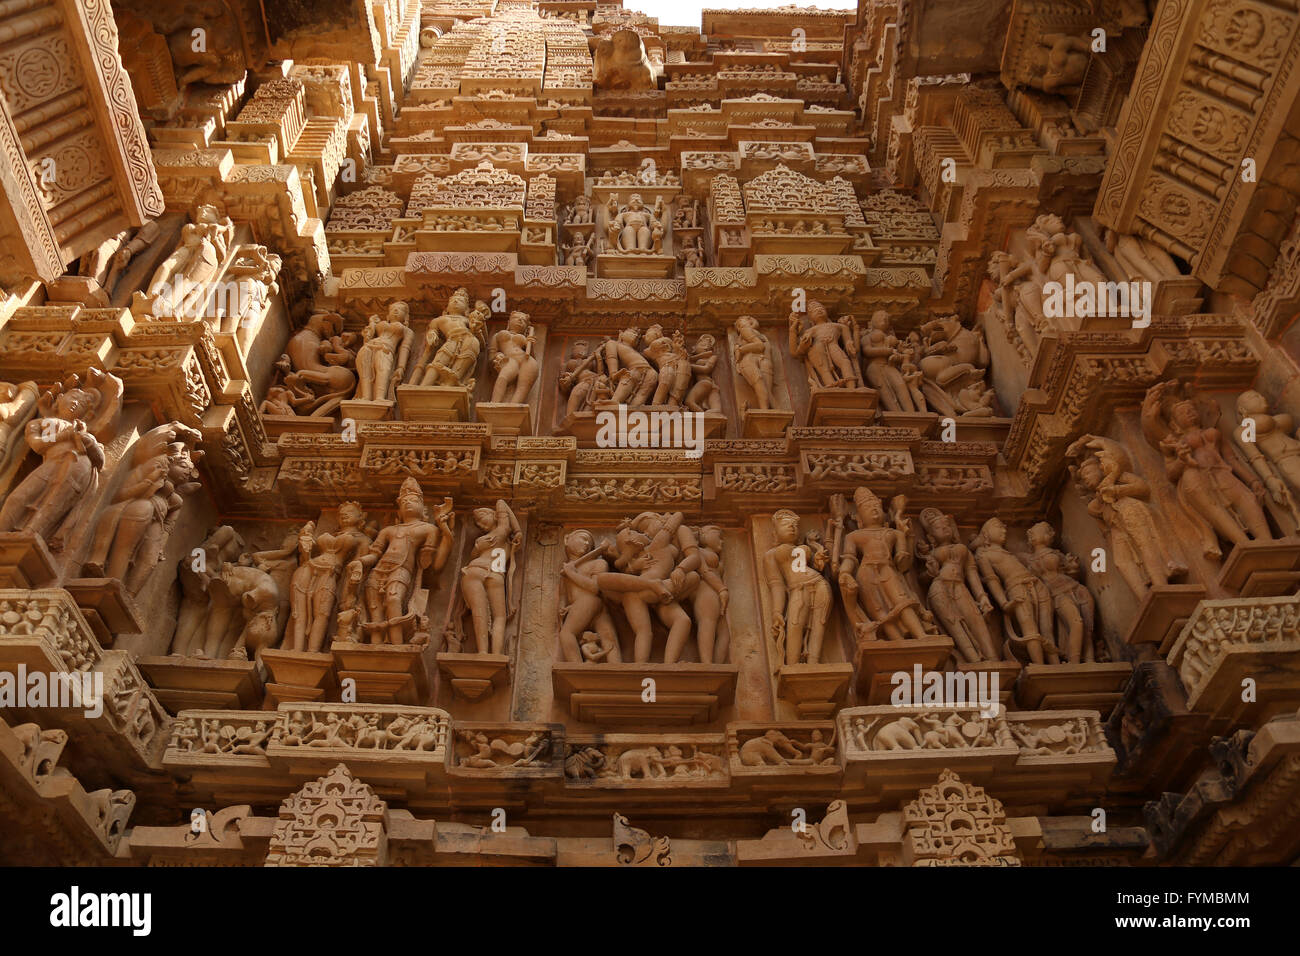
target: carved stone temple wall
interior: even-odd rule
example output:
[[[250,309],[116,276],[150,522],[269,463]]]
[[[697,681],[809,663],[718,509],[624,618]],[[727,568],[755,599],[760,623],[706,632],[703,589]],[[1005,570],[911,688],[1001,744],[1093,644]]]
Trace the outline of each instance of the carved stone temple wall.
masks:
[[[1294,864],[1300,857],[1300,162],[1300,9],[1295,0],[859,0],[857,9],[709,9],[689,28],[596,0],[332,0],[328,3],[17,0],[0,6],[0,862],[12,864],[231,865],[999,865]]]

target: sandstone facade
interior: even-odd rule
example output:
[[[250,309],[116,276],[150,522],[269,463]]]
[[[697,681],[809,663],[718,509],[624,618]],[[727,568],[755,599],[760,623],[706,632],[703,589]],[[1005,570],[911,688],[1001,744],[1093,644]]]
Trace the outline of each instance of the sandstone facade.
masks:
[[[1300,458],[1296,319],[1300,311],[1300,10],[1293,0],[859,0],[857,9],[705,10],[699,27],[665,26],[630,7],[584,0],[332,0],[320,3],[32,0],[0,10],[0,222],[0,860],[13,864],[318,866],[1059,865],[1288,864],[1300,858]]]

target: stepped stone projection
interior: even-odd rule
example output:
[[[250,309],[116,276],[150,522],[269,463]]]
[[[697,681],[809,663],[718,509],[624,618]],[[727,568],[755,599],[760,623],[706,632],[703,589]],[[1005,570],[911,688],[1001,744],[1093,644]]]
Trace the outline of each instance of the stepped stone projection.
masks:
[[[1300,861],[1300,268],[1300,9],[1295,0],[859,0],[856,9],[705,9],[699,25],[672,27],[615,0],[331,0],[319,3],[20,0],[0,13],[0,842],[0,864],[280,865],[1293,865]],[[54,691],[103,680],[102,708],[71,706]],[[16,697],[19,674],[40,675],[47,694]]]

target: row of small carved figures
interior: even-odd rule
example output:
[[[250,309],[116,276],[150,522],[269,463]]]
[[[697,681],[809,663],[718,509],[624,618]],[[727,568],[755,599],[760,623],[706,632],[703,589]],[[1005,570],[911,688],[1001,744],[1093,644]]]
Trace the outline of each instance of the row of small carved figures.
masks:
[[[447,720],[437,715],[356,713],[307,715],[296,711],[244,722],[210,718],[177,721],[169,749],[192,754],[265,756],[268,742],[288,747],[327,748],[399,752],[438,752],[447,738]],[[889,719],[889,715],[846,717],[845,728],[852,751],[875,752],[1015,747],[1038,755],[1070,755],[1100,748],[1099,726],[1085,717],[1072,717],[1036,728],[1001,717],[938,709],[933,713],[918,712]],[[570,743],[562,760],[566,776],[575,779],[661,779],[708,776],[726,773],[721,741],[714,745],[666,740],[625,745]],[[551,767],[558,758],[551,730],[541,729],[494,735],[471,727],[456,731],[456,763],[462,767],[485,770]],[[836,763],[836,733],[814,728],[794,736],[774,727],[733,742],[736,758],[743,767],[833,767]]]

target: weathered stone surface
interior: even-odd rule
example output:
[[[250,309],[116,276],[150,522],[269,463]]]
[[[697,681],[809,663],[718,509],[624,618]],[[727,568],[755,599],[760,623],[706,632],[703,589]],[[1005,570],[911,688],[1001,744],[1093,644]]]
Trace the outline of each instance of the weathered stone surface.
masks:
[[[168,865],[1076,865],[1294,863],[1299,852],[1300,406],[1294,323],[1300,298],[1299,14],[1293,2],[1197,0],[860,0],[856,9],[709,9],[689,28],[595,0],[400,0],[306,3],[14,0],[0,14],[0,775],[0,862]]]

